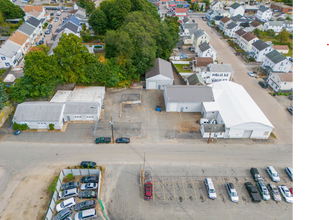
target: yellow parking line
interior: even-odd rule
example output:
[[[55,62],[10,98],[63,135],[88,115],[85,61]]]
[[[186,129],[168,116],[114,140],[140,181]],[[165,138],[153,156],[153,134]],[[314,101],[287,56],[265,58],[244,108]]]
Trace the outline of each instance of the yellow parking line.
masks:
[[[172,182],[173,186],[174,196],[175,201],[176,201],[175,190],[173,176],[172,178]]]
[[[233,182],[230,176],[229,177],[229,178],[231,182],[232,184]]]
[[[221,180],[222,184],[224,184],[223,180],[222,180],[221,176],[219,176]]]
[[[196,201],[199,201],[197,199],[196,190],[195,192],[194,182],[191,176],[192,183],[193,185],[193,187],[195,194]]]
[[[154,187],[154,183],[153,174],[152,177],[152,181],[153,185],[152,183],[153,190],[152,188],[153,196],[153,201],[155,201],[155,194]]]
[[[164,198],[164,202],[165,200],[165,196],[164,183],[163,177],[162,178],[162,182],[163,188]]]
[[[185,190],[184,181],[183,183],[183,178],[181,177],[184,191],[185,199],[187,201]]]

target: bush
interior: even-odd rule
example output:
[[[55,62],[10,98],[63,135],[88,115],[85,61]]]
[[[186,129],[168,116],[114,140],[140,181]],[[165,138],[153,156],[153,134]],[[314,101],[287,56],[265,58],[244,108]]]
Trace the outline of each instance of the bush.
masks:
[[[49,124],[49,128],[50,130],[54,130],[54,124]]]
[[[105,36],[100,35],[94,36],[92,36],[82,35],[83,42],[87,42],[98,41],[99,38],[101,42],[102,41],[103,41]]]
[[[102,167],[100,165],[100,171],[102,171]]]
[[[56,190],[57,183],[59,178],[59,176],[56,176],[53,180],[50,186],[48,187],[48,191],[51,192],[52,195]]]
[[[67,177],[68,179],[72,179],[73,175],[72,173],[68,174]]]
[[[15,122],[14,121],[13,128],[15,130],[19,129],[23,131],[24,130],[29,129],[28,125],[26,124],[18,124]]]

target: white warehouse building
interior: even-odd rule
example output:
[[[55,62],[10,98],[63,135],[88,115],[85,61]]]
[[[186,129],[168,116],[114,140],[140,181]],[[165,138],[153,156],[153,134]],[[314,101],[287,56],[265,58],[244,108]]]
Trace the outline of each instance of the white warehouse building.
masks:
[[[241,138],[264,139],[268,139],[274,127],[247,92],[241,85],[229,81],[217,82],[209,85],[213,90],[215,101],[213,102],[203,102],[202,112],[203,118],[207,118],[210,119],[215,118],[218,124],[225,124],[225,131],[224,138]]]

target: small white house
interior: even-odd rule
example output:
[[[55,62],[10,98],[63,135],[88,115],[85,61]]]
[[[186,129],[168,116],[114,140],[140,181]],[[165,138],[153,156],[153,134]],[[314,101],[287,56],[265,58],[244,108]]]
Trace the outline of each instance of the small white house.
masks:
[[[226,10],[222,9],[219,9],[217,13],[218,13],[219,16],[228,17],[230,18],[231,16],[230,12]]]
[[[288,59],[276,50],[274,50],[269,53],[265,55],[262,65],[262,68],[268,70],[266,71],[275,72],[282,72],[286,73],[290,71],[292,64]]]
[[[231,64],[222,64],[224,63],[218,64],[214,63],[212,64],[208,64],[207,67],[200,67],[199,74],[206,83],[210,83],[224,81],[230,81],[233,77],[234,72]]]
[[[200,44],[205,43],[209,43],[210,39],[209,35],[205,32],[202,30],[201,29],[197,30],[197,31],[193,33],[193,38],[192,36],[193,41],[192,41],[193,43],[192,44],[193,48],[197,49],[198,48]]]
[[[160,58],[156,58],[154,62],[154,67],[147,71],[145,75],[146,83],[146,89],[153,89],[164,90],[165,85],[173,85],[174,78],[171,63],[167,61]]]
[[[256,16],[258,19],[264,22],[266,22],[270,20],[272,15],[272,11],[271,9],[264,6],[260,6],[258,10]]]
[[[281,32],[284,27],[284,22],[282,21],[266,21],[268,22],[264,23],[265,32],[266,31],[270,29],[274,30],[277,33]]]
[[[216,60],[216,56],[217,52],[216,51],[209,43],[205,42],[201,44],[200,44],[198,48],[197,53],[198,57],[210,57],[214,60]]]
[[[236,31],[240,29],[240,26],[239,26],[233,22],[229,23],[226,27],[225,32],[224,30],[224,35],[229,36],[227,37],[233,38],[235,34]]]
[[[267,83],[277,92],[292,92],[293,90],[293,73],[275,73],[271,72],[267,80]]]
[[[1,46],[0,51],[0,68],[9,68],[10,66],[15,67],[20,59],[22,58],[22,53],[20,49],[20,46],[10,41],[6,40]]]
[[[239,30],[235,31],[234,35],[233,40],[236,44],[240,45],[241,39],[243,35],[247,33],[247,32],[242,29],[237,29]]]
[[[239,4],[239,3],[235,3],[231,5],[229,9],[231,16],[235,16],[239,14],[242,16],[244,16],[245,10],[246,9]]]
[[[218,13],[219,10],[222,9],[223,5],[222,7],[222,2],[221,2],[217,0],[216,0],[210,3],[210,8],[213,12],[214,11]]]
[[[254,58],[256,61],[257,62],[262,62],[264,59],[265,55],[273,50],[273,48],[272,47],[261,40],[257,40],[257,41],[253,43],[251,48],[250,53]]]

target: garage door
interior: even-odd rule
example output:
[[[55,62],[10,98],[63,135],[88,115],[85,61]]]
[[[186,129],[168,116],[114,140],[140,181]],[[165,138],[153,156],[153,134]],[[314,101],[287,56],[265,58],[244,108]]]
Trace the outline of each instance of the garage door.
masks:
[[[245,130],[243,134],[242,138],[250,138],[251,134],[252,134],[252,130]]]
[[[150,81],[148,84],[148,89],[156,89],[156,82],[154,82]]]
[[[169,111],[172,112],[172,111],[176,112],[177,110],[177,103],[169,103]]]

